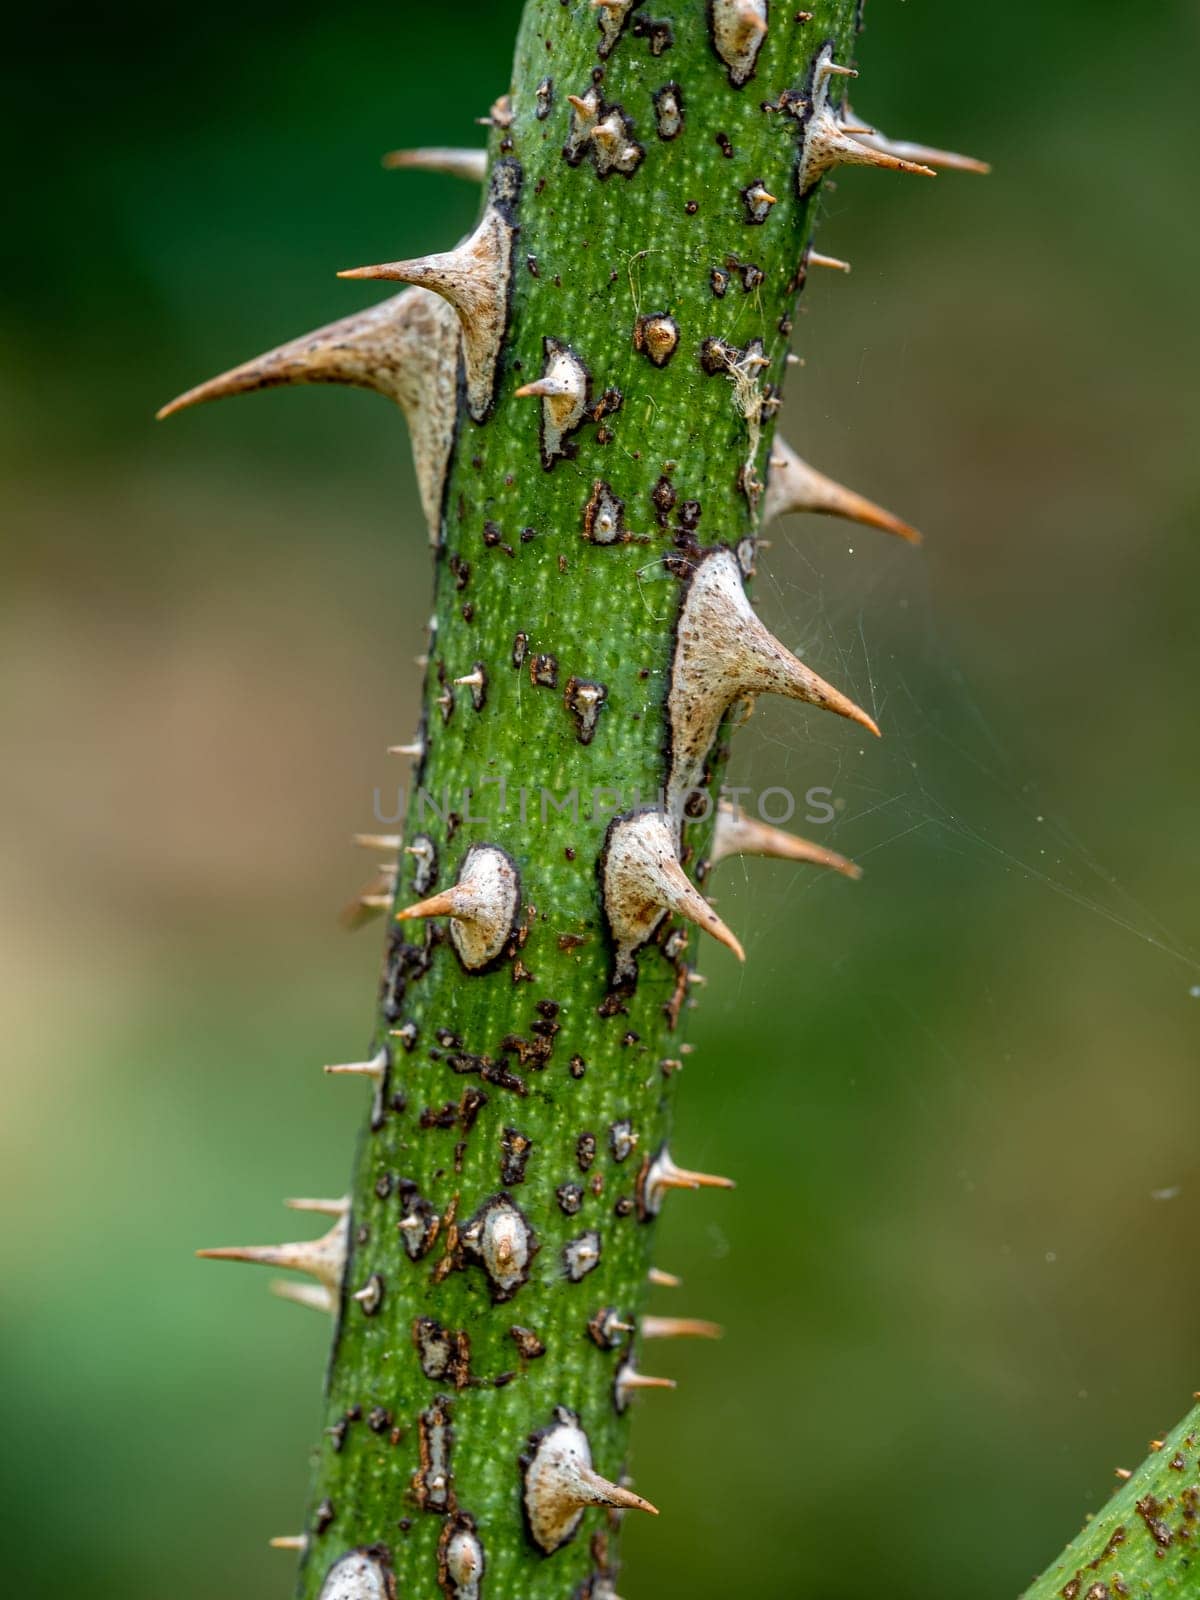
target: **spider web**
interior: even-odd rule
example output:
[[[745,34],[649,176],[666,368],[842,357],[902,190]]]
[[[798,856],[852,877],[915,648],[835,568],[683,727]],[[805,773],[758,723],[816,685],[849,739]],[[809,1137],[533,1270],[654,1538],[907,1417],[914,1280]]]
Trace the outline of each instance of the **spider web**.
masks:
[[[865,529],[846,532],[828,519],[792,516],[773,526],[771,545],[760,557],[754,600],[765,621],[804,660],[870,712],[884,732],[878,743],[836,717],[762,703],[735,742],[728,781],[753,786],[744,804],[753,812],[764,789],[784,785],[797,801],[788,829],[849,854],[867,872],[898,851],[961,857],[965,880],[1000,872],[1024,882],[1031,894],[1058,897],[1185,968],[1192,997],[1200,998],[1200,953],[1131,890],[1070,822],[1041,799],[1040,756],[1021,739],[1022,719],[988,705],[987,694],[972,683],[939,625],[924,556]],[[813,875],[783,870],[777,874],[787,898],[814,892]],[[804,797],[814,786],[829,792],[836,819],[825,825],[820,806],[806,809]]]

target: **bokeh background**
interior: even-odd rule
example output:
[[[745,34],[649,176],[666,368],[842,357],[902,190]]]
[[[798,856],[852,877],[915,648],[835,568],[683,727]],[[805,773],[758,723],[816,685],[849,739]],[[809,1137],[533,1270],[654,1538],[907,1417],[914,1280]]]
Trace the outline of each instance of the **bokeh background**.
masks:
[[[1014,1596],[1200,1387],[1197,741],[1198,425],[1194,86],[1200,64],[1194,3],[870,1],[856,106],[887,129],[992,158],[995,175],[924,183],[850,171],[829,198],[820,244],[855,264],[810,286],[785,426],[811,459],[919,522],[923,551],[813,518],[777,527],[758,590],[767,620],[885,722],[879,747],[788,708],[762,707],[737,747],[738,778],[833,789],[838,822],[818,833],[868,868],[860,886],[757,864],[724,868],[719,909],[750,947],[745,972],[714,951],[680,1103],[679,1152],[741,1179],[734,1196],[667,1209],[661,1260],[688,1280],[678,1308],[726,1321],[725,1344],[668,1353],[680,1391],[642,1406],[636,1468],[667,1514],[628,1529],[624,1595],[840,1600]],[[196,379],[373,298],[334,269],[439,247],[469,227],[476,197],[450,180],[382,172],[378,154],[400,143],[463,142],[507,77],[517,0],[462,0],[454,7],[289,4],[40,8],[8,31],[1,548],[0,553],[0,1002],[3,1006],[4,1589],[27,1596],[191,1600],[288,1595],[292,1562],[264,1545],[298,1521],[316,1427],[326,1326],[269,1296],[260,1277],[194,1263],[197,1244],[282,1237],[284,1193],[340,1191],[362,1105],[318,1070],[358,1048],[371,1004],[379,935],[341,933],[335,915],[369,871],[347,843],[402,775],[383,747],[410,736],[430,578],[405,437],[391,408],[358,392],[280,392],[152,424],[154,407]]]

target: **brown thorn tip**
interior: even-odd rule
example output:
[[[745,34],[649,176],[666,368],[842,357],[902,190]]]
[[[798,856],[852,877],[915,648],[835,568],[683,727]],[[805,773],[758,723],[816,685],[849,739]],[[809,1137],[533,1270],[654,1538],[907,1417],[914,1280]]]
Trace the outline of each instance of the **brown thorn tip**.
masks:
[[[594,1472],[585,1474],[585,1478],[593,1480],[596,1487],[601,1488],[608,1498],[606,1503],[621,1509],[637,1509],[656,1516],[660,1514],[657,1507],[636,1493],[620,1485],[614,1484]]]
[[[808,692],[803,697],[819,707],[833,712],[861,726],[877,737],[881,737],[881,731],[875,720],[864,710],[848,697],[811,671],[805,669]]]
[[[683,1281],[681,1277],[658,1268],[652,1267],[648,1270],[647,1279],[653,1286],[674,1288],[682,1287]]]
[[[738,960],[744,964],[746,958],[744,949],[740,942],[732,932],[710,908],[708,915],[703,924],[709,933],[733,952]]]
[[[426,917],[453,916],[459,908],[459,900],[452,889],[440,893],[406,908],[401,909],[395,913],[395,920],[402,921]]]
[[[854,881],[862,878],[862,869],[843,855],[754,818],[723,801],[718,808],[717,820],[710,846],[710,862],[714,866],[731,856],[755,856],[806,863],[831,869]]]
[[[340,270],[336,274],[339,279],[364,280],[383,280],[404,281],[395,269],[399,264],[386,263]]]
[[[776,435],[763,507],[764,523],[793,512],[810,512],[838,517],[882,530],[916,546],[922,542],[921,533],[893,513],[822,473],[800,458],[781,436]]]
[[[640,1325],[641,1336],[645,1339],[683,1337],[692,1337],[716,1340],[723,1337],[724,1329],[715,1322],[699,1319],[679,1317],[662,1317],[646,1315],[641,1318]]]

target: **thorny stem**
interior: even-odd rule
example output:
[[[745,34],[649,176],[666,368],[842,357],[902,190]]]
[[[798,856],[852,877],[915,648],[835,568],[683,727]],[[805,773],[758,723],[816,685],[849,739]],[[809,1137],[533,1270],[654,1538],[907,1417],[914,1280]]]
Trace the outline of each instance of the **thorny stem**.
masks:
[[[487,1600],[565,1600],[590,1581],[598,1600],[616,1569],[617,1511],[588,1510],[578,1535],[548,1556],[530,1536],[520,1456],[563,1406],[580,1417],[597,1471],[619,1481],[628,1464],[631,1415],[663,1401],[618,1383],[635,1361],[653,1374],[670,1364],[629,1332],[646,1308],[680,1296],[648,1286],[655,1232],[645,1172],[667,1140],[693,932],[673,917],[642,956],[636,990],[618,997],[596,870],[612,815],[653,800],[668,779],[666,693],[689,540],[735,547],[756,528],[740,468],[762,480],[813,206],[796,195],[797,121],[761,107],[803,87],[826,40],[848,61],[854,5],[823,3],[805,24],[777,4],[745,88],[734,88],[712,45],[704,3],[606,9],[530,0],[518,37],[510,104],[490,134],[490,156],[516,184],[510,308],[491,415],[480,425],[462,409],[445,492],[419,781],[454,813],[448,824],[409,812],[405,834],[433,841],[440,889],[452,883],[471,844],[500,846],[520,871],[519,935],[497,971],[466,974],[438,925],[397,924],[372,1051],[390,1045],[395,1062],[354,1173],[351,1294],[378,1277],[383,1299],[373,1315],[344,1298],[329,1380],[325,1437],[312,1494],[300,1593],[315,1600],[334,1558],[353,1547],[387,1545],[399,1595],[428,1595],[437,1572],[447,1595],[471,1595],[470,1579],[447,1570],[455,1511],[482,1547]],[[508,1195],[532,1233],[527,1279],[507,1297],[463,1248],[463,1229],[497,1195]],[[513,395],[548,370],[547,340],[568,348],[586,372],[583,418],[552,457],[551,397]],[[417,1203],[442,1220],[426,1254],[411,1262],[396,1224]],[[591,120],[567,99],[574,96],[612,125],[617,169],[603,172],[610,147],[574,137]],[[398,904],[421,899],[433,887],[419,857],[402,856]],[[455,1354],[422,1361],[425,1317],[445,1329]],[[759,224],[744,193],[758,186],[776,198]],[[453,682],[480,667],[482,706]],[[729,346],[728,367],[703,361],[709,340]],[[710,1209],[719,1197],[677,1195],[665,1203]],[[695,866],[710,829],[687,829]],[[603,23],[623,27],[603,57]],[[579,817],[552,809],[577,793]]]
[[[1200,1595],[1200,1409],[1198,1404],[1168,1436],[1152,1443],[1151,1452],[1135,1472],[1118,1471],[1121,1487],[1023,1596],[1023,1600],[1119,1600],[1126,1596],[1173,1595],[1181,1598]]]
[[[766,632],[744,598],[761,510],[834,510],[914,539],[908,526],[822,477],[771,440],[822,176],[841,161],[929,173],[840,113],[859,9],[852,0],[816,0],[806,12],[763,0],[527,0],[509,95],[493,107],[485,200],[478,231],[454,251],[349,274],[421,286],[221,378],[175,404],[286,382],[353,382],[383,391],[406,410],[435,546],[436,601],[411,806],[398,867],[365,905],[396,904],[370,1046],[361,1067],[372,1096],[348,1198],[321,1245],[233,1253],[309,1270],[318,1286],[292,1294],[335,1314],[322,1440],[302,1535],[299,1594],[309,1600],[382,1600],[388,1596],[547,1600],[613,1596],[619,1515],[648,1505],[626,1481],[631,1410],[659,1403],[642,1374],[638,1322],[654,1294],[653,1334],[712,1334],[712,1325],[663,1320],[667,1300],[651,1280],[656,1215],[663,1203],[711,1208],[720,1198],[672,1193],[725,1182],[677,1168],[666,1147],[698,928],[742,951],[697,891],[720,856],[747,848],[854,870],[845,860],[760,827],[711,822],[734,703],[769,690],[875,725]],[[441,164],[474,175],[471,154],[453,151]]]

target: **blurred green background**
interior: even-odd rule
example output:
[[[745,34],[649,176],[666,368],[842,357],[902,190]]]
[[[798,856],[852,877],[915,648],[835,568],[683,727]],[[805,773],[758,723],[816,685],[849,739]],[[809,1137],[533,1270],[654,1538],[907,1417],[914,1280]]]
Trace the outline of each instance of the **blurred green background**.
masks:
[[[855,265],[809,286],[784,426],[805,455],[923,526],[923,551],[811,518],[777,527],[758,587],[766,619],[884,722],[879,747],[789,707],[762,707],[739,743],[733,781],[831,787],[839,821],[818,835],[865,863],[861,886],[756,864],[723,868],[719,910],[749,945],[745,973],[714,951],[680,1103],[679,1154],[740,1178],[733,1197],[667,1208],[661,1260],[688,1280],[670,1308],[725,1320],[725,1344],[664,1355],[681,1389],[642,1407],[636,1466],[665,1515],[628,1529],[623,1595],[842,1600],[1013,1596],[1199,1388],[1197,973],[1197,370],[1194,86],[1200,65],[1194,4],[870,2],[855,107],[888,130],[992,158],[995,175],[924,183],[850,171],[829,197],[819,243]],[[341,1190],[363,1102],[318,1071],[361,1046],[370,1010],[380,939],[340,933],[335,913],[370,870],[347,843],[406,770],[382,753],[412,727],[429,563],[400,419],[372,397],[337,391],[277,393],[152,424],[153,408],[190,382],[378,296],[333,279],[336,267],[442,247],[470,224],[476,196],[449,180],[382,172],[379,153],[404,142],[464,142],[507,77],[517,3],[424,7],[292,4],[45,9],[8,30],[10,246],[3,259],[4,540],[0,557],[0,988],[4,1013],[4,1589],[25,1596],[283,1600],[293,1569],[264,1540],[299,1523],[328,1329],[270,1296],[259,1277],[197,1265],[195,1245],[285,1236],[282,1194]]]

